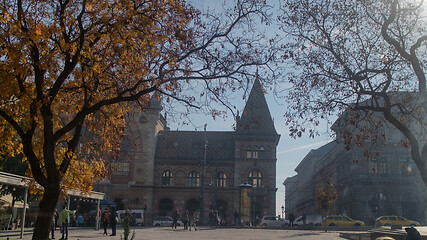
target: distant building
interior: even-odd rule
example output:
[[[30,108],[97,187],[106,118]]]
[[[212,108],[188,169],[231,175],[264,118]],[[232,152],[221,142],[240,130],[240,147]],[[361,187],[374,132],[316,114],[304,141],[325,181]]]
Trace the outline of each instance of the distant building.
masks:
[[[391,127],[379,129],[386,137],[386,141],[382,143],[365,141],[367,148],[363,149],[354,145],[348,152],[344,145],[333,142],[327,144],[319,149],[310,151],[296,168],[297,175],[284,181],[286,196],[286,200],[291,199],[291,203],[286,203],[286,213],[293,212],[296,216],[305,214],[319,214],[323,215],[340,214],[347,215],[355,219],[362,220],[372,225],[377,217],[385,215],[397,215],[425,223],[427,208],[427,194],[426,187],[422,181],[417,168],[412,159],[408,148],[403,147],[400,143],[402,136],[398,131]],[[317,189],[324,184],[325,179],[333,179],[338,195],[338,200],[328,210],[328,214],[318,207],[316,200]],[[337,133],[337,139],[341,138],[337,123],[331,128]],[[364,150],[368,149],[372,156],[367,160]],[[296,183],[287,180],[297,178]],[[286,194],[293,194],[296,196],[290,196]]]
[[[172,131],[167,128],[166,121],[160,113],[162,109],[160,102],[153,102],[147,112],[130,115],[127,123],[126,136],[122,145],[122,155],[120,161],[115,162],[116,169],[110,181],[100,184],[101,189],[107,193],[107,198],[116,202],[120,208],[140,209],[146,207],[146,223],[150,224],[155,216],[170,215],[176,208],[181,214],[186,210],[199,211],[201,198],[201,187],[204,175],[205,188],[204,199],[204,222],[208,224],[208,211],[216,208],[229,225],[233,220],[233,212],[239,211],[240,197],[239,185],[246,182],[253,186],[252,202],[252,216],[275,215],[276,175],[276,149],[280,136],[276,131],[259,81],[256,79],[250,94],[242,115],[236,119],[236,131]],[[203,174],[203,161],[206,161],[205,173]]]

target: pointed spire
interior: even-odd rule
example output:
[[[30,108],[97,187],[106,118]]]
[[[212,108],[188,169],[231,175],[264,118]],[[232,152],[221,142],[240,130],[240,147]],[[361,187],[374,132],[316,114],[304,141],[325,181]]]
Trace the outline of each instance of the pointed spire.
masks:
[[[247,134],[245,133],[252,134],[273,135],[277,135],[274,125],[264,94],[258,75],[258,71],[257,70],[255,80],[248,99],[241,117],[237,122],[237,126],[236,131],[240,133]]]

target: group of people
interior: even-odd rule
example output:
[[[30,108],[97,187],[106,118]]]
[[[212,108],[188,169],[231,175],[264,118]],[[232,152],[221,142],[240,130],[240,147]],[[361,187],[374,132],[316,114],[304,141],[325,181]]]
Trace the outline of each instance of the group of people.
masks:
[[[118,221],[118,214],[114,207],[111,207],[111,211],[107,211],[109,210],[106,208],[105,209],[101,216],[101,222],[103,226],[104,231],[103,235],[108,235],[107,230],[109,225],[111,228],[112,234],[111,232],[110,236],[116,236],[116,228]]]
[[[198,218],[194,211],[190,211],[186,210],[183,215],[181,219],[182,222],[184,226],[184,230],[188,230],[191,231],[191,227],[193,227],[196,232],[197,230],[196,222],[198,221]],[[171,216],[173,220],[172,228],[174,228],[176,229],[178,225],[178,221],[180,218],[180,216],[177,210],[175,210]]]

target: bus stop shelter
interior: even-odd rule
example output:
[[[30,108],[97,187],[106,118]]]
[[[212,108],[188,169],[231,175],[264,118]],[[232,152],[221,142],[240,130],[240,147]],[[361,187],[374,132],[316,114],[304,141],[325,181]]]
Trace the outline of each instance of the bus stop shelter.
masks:
[[[26,211],[28,192],[28,188],[27,184],[31,179],[27,177],[8,173],[0,171],[0,184],[6,185],[10,185],[25,188],[24,199],[24,204],[21,218],[22,220],[21,227],[20,238],[23,238],[24,228],[25,223]],[[104,193],[91,191],[89,195],[85,195],[78,191],[67,191],[68,196],[78,196],[97,200],[97,205],[96,224],[96,228],[98,231],[99,221],[100,201],[104,199],[105,195]],[[68,198],[68,204],[70,202]]]

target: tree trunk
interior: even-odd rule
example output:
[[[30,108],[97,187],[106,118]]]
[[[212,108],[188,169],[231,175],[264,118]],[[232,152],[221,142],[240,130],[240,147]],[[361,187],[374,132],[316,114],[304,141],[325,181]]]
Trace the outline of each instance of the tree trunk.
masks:
[[[427,185],[427,144],[424,144],[422,151],[420,155],[420,160],[419,162],[415,161],[415,162],[417,166],[421,177],[426,187]]]
[[[58,201],[60,191],[59,190],[59,182],[56,183],[50,183],[45,191],[44,190],[43,198],[40,202],[39,206],[39,210],[36,221],[32,239],[35,240],[49,240],[49,234],[51,229],[53,216],[56,205]]]

